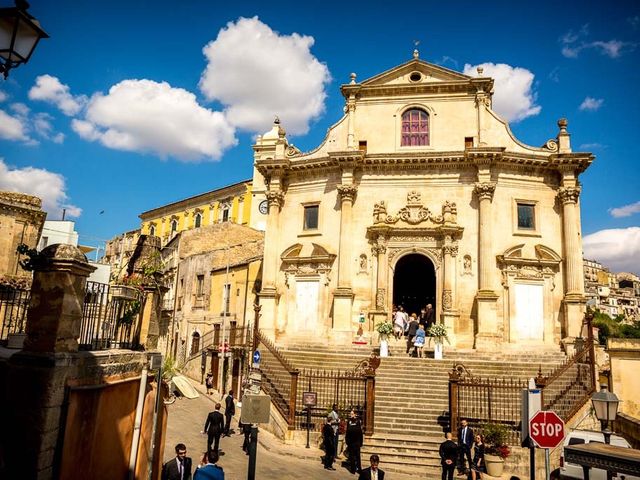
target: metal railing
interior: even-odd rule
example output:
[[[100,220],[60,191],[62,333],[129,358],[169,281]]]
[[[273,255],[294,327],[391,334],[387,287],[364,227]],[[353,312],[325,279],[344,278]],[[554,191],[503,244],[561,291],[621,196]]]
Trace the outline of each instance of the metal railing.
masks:
[[[96,282],[86,281],[83,311],[79,340],[79,349],[84,350],[100,350],[114,348],[139,349],[139,327],[144,297],[144,293],[137,288],[125,286],[113,286]]]
[[[449,375],[449,408],[451,429],[455,432],[459,419],[466,418],[471,426],[478,428],[484,423],[497,423],[505,425],[509,429],[510,440],[513,444],[518,443],[521,417],[521,392],[528,387],[527,382],[516,378],[485,378],[472,376],[470,371],[463,364],[455,364]],[[545,377],[540,368],[535,379],[536,386],[541,389],[543,410],[553,410],[567,423],[589,399],[595,390],[596,375],[594,342],[591,325],[591,316],[587,314],[584,321],[587,332],[587,339],[576,339],[576,353]]]
[[[349,410],[354,409],[362,420],[364,432],[368,423],[367,421],[367,378],[358,373],[345,371],[301,370],[298,379],[298,389],[296,397],[295,429],[303,430],[307,428],[307,411],[303,404],[302,397],[304,392],[315,392],[317,396],[317,405],[311,408],[311,421],[310,430],[320,431],[333,404],[337,405],[341,418],[348,418]]]
[[[310,408],[311,418],[309,430],[319,430],[333,404],[337,404],[342,417],[346,418],[349,410],[353,408],[360,414],[366,435],[374,434],[375,370],[380,363],[377,357],[364,361],[351,371],[299,370],[293,367],[285,357],[263,333],[257,332],[258,347],[262,354],[260,365],[262,376],[262,389],[271,396],[272,403],[287,422],[290,430],[298,429],[303,430],[307,428],[307,410],[303,402],[303,392],[315,392],[317,396],[316,406]]]
[[[30,291],[25,289],[21,289],[5,285],[0,285],[0,342],[4,343],[10,334],[21,333],[25,332],[27,314],[30,298]]]

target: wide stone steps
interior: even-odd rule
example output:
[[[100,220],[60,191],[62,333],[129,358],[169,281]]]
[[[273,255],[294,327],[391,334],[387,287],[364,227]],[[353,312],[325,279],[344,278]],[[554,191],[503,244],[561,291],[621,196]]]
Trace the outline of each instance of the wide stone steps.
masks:
[[[382,358],[375,379],[375,435],[366,438],[362,450],[363,464],[373,452],[381,456],[381,468],[390,472],[403,472],[430,479],[440,478],[441,469],[438,448],[444,437],[444,431],[449,428],[448,396],[449,374],[454,364],[463,363],[473,376],[512,379],[520,384],[537,375],[539,368],[546,375],[567,358],[560,351],[552,350],[532,353],[511,351],[503,352],[480,353],[473,351],[456,351],[445,346],[445,360],[411,358],[405,354],[404,342],[392,343],[391,350],[392,356]],[[371,346],[357,346],[340,348],[317,345],[294,345],[286,348],[283,353],[293,367],[300,369],[352,370],[363,360],[368,358],[372,350]]]

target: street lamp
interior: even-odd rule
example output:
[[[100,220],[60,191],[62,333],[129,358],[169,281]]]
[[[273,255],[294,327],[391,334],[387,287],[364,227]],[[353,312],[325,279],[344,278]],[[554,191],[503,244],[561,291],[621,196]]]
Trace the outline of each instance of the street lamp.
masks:
[[[41,38],[49,38],[49,36],[40,26],[39,22],[26,11],[29,7],[27,0],[15,0],[16,7],[0,8],[0,73],[3,73],[5,80],[8,76],[9,70],[27,62],[30,58],[36,46]]]
[[[611,431],[609,428],[609,422],[616,419],[619,402],[619,399],[613,392],[609,392],[606,385],[601,385],[601,390],[593,395],[591,399],[592,403],[597,419],[601,422],[601,426],[604,438],[606,444],[610,444]]]

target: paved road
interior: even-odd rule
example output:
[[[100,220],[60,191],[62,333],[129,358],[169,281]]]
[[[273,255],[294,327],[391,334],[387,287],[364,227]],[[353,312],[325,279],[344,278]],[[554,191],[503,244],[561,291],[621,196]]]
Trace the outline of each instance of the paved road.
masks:
[[[262,438],[267,445],[274,443],[268,450],[260,444],[258,448],[256,478],[260,480],[297,480],[302,478],[312,480],[355,480],[358,476],[350,474],[347,470],[335,464],[337,471],[328,471],[323,469],[320,458],[322,453],[318,448],[308,450],[303,447],[287,446],[283,448],[276,439],[265,433]],[[212,399],[202,395],[194,400],[180,399],[170,406],[164,455],[166,461],[174,457],[174,445],[181,442],[186,444],[189,455],[193,460],[195,466],[206,449],[206,436],[199,433],[202,429],[208,412],[214,409]],[[243,480],[247,478],[248,458],[241,449],[243,435],[237,434],[221,438],[220,448],[224,453],[218,464],[224,468],[226,480]],[[395,480],[411,478],[403,475],[389,475],[385,477]],[[238,430],[236,419],[231,424]],[[298,458],[309,454],[310,458]],[[311,456],[315,452],[316,456]]]

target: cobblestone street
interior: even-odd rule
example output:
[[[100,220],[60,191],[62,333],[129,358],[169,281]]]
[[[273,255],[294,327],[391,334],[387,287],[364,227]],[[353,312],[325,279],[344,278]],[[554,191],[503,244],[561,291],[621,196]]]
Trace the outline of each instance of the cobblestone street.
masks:
[[[256,474],[256,479],[290,480],[303,478],[312,480],[345,479],[357,479],[357,477],[335,463],[336,471],[328,471],[323,469],[320,458],[323,452],[316,448],[307,449],[303,447],[283,445],[269,433],[260,430]],[[206,436],[200,434],[208,412],[212,410],[214,403],[212,399],[201,394],[198,398],[191,400],[183,398],[168,406],[169,412],[166,440],[164,454],[164,462],[175,456],[174,445],[181,442],[187,446],[188,454],[196,466],[206,448]],[[221,437],[220,447],[223,453],[218,464],[224,469],[226,480],[239,480],[247,478],[248,457],[241,449],[243,437],[238,434],[237,419],[233,419],[232,426],[236,433],[230,437]],[[384,479],[407,480],[414,477],[395,474],[387,474]],[[368,466],[368,461],[363,456],[363,466]],[[384,470],[384,458],[380,466]]]

